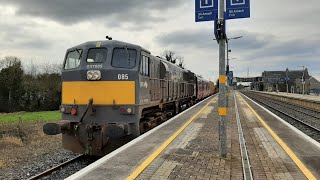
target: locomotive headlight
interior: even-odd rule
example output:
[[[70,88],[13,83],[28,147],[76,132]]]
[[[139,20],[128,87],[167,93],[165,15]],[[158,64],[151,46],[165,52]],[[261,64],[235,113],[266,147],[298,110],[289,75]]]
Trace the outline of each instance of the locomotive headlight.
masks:
[[[98,70],[90,70],[88,71],[87,72],[87,80],[92,80],[93,81],[102,79],[101,78],[101,72]]]
[[[60,108],[60,112],[63,113],[65,112],[65,107],[61,106]]]
[[[131,115],[135,114],[134,109],[134,107],[132,106],[121,106],[120,109],[120,114],[127,115]]]

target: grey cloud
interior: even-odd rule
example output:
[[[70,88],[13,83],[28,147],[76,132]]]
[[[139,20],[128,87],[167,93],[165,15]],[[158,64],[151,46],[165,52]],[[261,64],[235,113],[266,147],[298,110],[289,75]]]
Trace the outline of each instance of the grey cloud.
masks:
[[[279,57],[277,56],[284,57],[289,57],[287,58],[294,57],[300,58],[307,57],[312,57],[316,54],[319,49],[317,41],[315,40],[304,41],[304,39],[297,39],[293,40],[280,40],[276,41],[270,40],[268,44],[267,45],[255,50],[252,54],[248,56],[248,58],[269,57]],[[251,53],[251,48],[250,51]]]
[[[288,40],[279,38],[271,34],[262,33],[258,33],[243,31],[239,31],[235,32],[230,32],[229,38],[241,35],[243,38],[236,40],[229,40],[229,46],[233,51],[235,53],[248,54],[247,57],[250,58],[282,56],[286,57],[295,56],[311,56],[318,52],[319,52],[319,46],[317,45],[320,39],[312,39],[306,40],[302,38],[300,39],[292,39]],[[214,48],[212,39],[213,31],[209,29],[200,29],[202,30],[191,31],[187,31],[183,30],[174,32],[159,36],[156,38],[162,46],[166,45],[170,45],[178,47],[188,47],[200,49],[204,49],[207,48],[212,49]]]
[[[7,4],[16,6],[18,8],[16,12],[19,15],[27,15],[29,16],[46,18],[65,24],[74,24],[83,21],[95,19],[99,19],[117,22],[119,23],[124,22],[128,22],[141,23],[153,21],[162,21],[164,17],[162,13],[171,8],[179,7],[185,0],[174,0],[176,1],[168,0],[147,1],[137,0],[63,0],[30,0],[26,1],[16,0],[0,0],[0,4]]]
[[[232,61],[231,64],[237,66],[237,70],[244,71],[246,72],[248,67],[254,68],[255,71],[260,73],[265,70],[278,69],[282,70],[288,67],[292,69],[298,69],[298,66],[303,65],[309,65],[311,69],[313,67],[319,69],[320,67],[319,63],[320,49],[318,45],[319,38],[308,39],[300,38],[293,39],[295,38],[288,39],[276,36],[272,34],[264,33],[259,33],[244,31],[238,31],[234,32],[233,31],[229,32],[229,38],[243,35],[243,38],[236,40],[229,40],[229,48],[232,49],[232,53],[230,53],[229,57],[236,57],[237,61]],[[170,46],[174,49],[191,49],[198,53],[205,53],[214,52],[218,55],[218,46],[212,44],[217,44],[216,42],[211,40],[213,35],[212,29],[204,29],[192,31],[187,31],[183,30],[161,35],[155,38],[161,46]]]
[[[51,47],[51,45],[50,41],[45,39],[34,33],[33,28],[37,28],[37,25],[29,22],[18,24],[20,25],[1,23],[0,21],[0,31],[2,36],[2,40],[0,43],[0,47],[4,49],[12,48],[17,49],[41,49],[45,50],[47,48]]]
[[[166,34],[156,37],[156,41],[158,41],[162,46],[166,46],[170,45],[172,46],[191,47],[195,47],[199,49],[206,48],[211,48],[217,42],[212,40],[214,37],[212,30],[206,29],[200,29],[202,30],[192,31],[187,31],[185,30],[177,31]]]

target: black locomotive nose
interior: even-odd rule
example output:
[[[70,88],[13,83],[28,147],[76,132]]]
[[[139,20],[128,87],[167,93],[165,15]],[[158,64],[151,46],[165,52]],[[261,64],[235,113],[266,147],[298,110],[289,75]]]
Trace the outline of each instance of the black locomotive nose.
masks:
[[[56,135],[61,133],[61,126],[60,124],[52,123],[48,123],[44,125],[43,128],[43,132],[48,135]]]

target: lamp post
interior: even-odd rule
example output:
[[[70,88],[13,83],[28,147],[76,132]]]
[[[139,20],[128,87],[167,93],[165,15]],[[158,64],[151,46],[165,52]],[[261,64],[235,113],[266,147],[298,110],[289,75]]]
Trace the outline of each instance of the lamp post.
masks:
[[[305,77],[304,71],[305,73],[304,65],[303,67],[303,74],[302,79],[303,93],[304,96],[305,92],[305,78],[304,75]]]
[[[288,75],[288,71],[289,71],[287,67],[286,72],[286,89],[287,95],[289,91],[288,86],[288,82],[289,80]]]
[[[302,86],[302,93],[304,96],[305,92],[305,82],[304,77],[305,79],[304,75],[305,77],[305,66],[298,66],[303,68],[302,80],[301,78]]]
[[[277,77],[276,80],[277,84],[276,85],[276,91],[278,94],[279,90],[278,88],[279,78],[279,74],[277,74],[276,77]]]
[[[236,36],[238,37],[226,38],[227,52],[227,60],[226,69],[226,73],[228,76],[228,72],[229,68],[228,69],[229,65],[229,59],[230,61],[229,56],[229,52],[231,52],[231,49],[229,49],[229,40],[234,40],[242,38],[244,36]],[[216,40],[218,39],[214,39],[212,40]]]
[[[231,49],[229,49],[229,40],[233,40],[242,38],[244,36],[238,36],[236,37],[230,38],[226,38],[227,48],[227,60],[226,71],[228,74],[229,60],[229,54],[228,56],[229,52],[231,52]]]
[[[229,52],[231,52],[231,49],[229,49],[229,40],[233,40],[242,38],[244,36],[238,36],[236,37],[230,38],[226,38],[227,52],[227,57],[226,72],[227,77],[229,73]],[[229,105],[229,92],[230,94],[229,81],[227,87],[226,85],[227,89],[227,100],[226,102],[228,108]]]
[[[277,77],[275,78],[276,80],[276,92],[278,92],[278,87],[279,75],[281,76],[281,74],[273,74],[273,76]],[[272,88],[273,90],[273,87]]]

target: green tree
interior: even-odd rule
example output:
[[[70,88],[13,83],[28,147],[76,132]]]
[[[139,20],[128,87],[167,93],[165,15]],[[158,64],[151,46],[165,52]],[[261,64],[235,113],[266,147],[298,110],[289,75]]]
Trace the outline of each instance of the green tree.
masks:
[[[24,73],[22,68],[21,61],[19,58],[12,56],[8,56],[1,60],[0,61],[0,70],[1,68],[0,75],[0,101],[2,106],[0,107],[0,111],[11,112],[15,111],[20,109],[20,101],[23,90],[22,82],[23,74]]]

